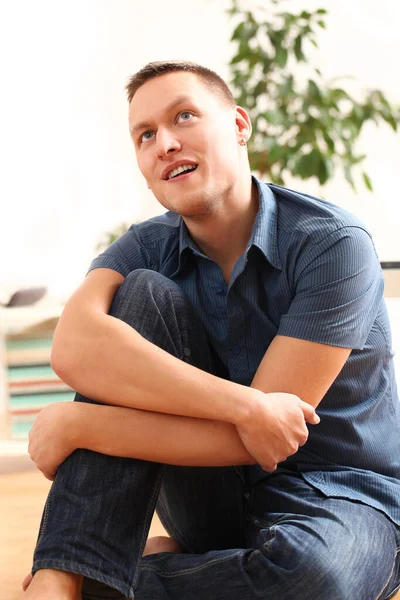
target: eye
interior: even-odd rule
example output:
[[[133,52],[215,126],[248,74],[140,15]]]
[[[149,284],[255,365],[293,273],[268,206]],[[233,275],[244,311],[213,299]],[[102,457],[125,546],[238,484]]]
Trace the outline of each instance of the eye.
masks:
[[[150,137],[154,135],[154,132],[149,131],[145,131],[141,136],[140,138],[140,142],[146,142],[152,139],[152,137]]]
[[[180,113],[178,117],[178,122],[181,121],[185,122],[191,120],[192,117],[194,116],[192,112],[187,111],[183,111],[185,112]]]

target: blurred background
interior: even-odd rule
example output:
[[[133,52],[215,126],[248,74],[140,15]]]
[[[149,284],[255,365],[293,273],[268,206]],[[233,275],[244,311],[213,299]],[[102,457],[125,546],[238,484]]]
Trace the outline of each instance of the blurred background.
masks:
[[[0,387],[0,437],[25,440],[37,410],[51,401],[71,398],[72,393],[52,373],[48,361],[53,330],[65,302],[84,277],[92,258],[131,223],[163,212],[138,171],[127,125],[128,107],[124,87],[129,76],[149,61],[179,58],[199,62],[218,72],[232,86],[238,102],[249,109],[255,127],[249,149],[253,170],[265,180],[278,182],[337,203],[360,217],[372,233],[385,274],[388,296],[400,296],[400,245],[399,241],[400,205],[397,192],[400,151],[400,85],[395,64],[400,54],[400,40],[397,30],[400,8],[396,0],[328,4],[325,0],[246,0],[154,1],[60,0],[17,0],[12,3],[0,2],[0,45],[2,60],[2,93],[0,99],[2,177],[0,181],[1,214],[0,225],[0,328],[2,356]]]
[[[215,70],[229,81],[231,77],[229,62],[235,51],[235,44],[229,41],[235,24],[226,13],[231,4],[225,0],[192,2],[181,0],[140,2],[135,0],[38,0],[34,1],[0,2],[0,38],[2,62],[2,92],[0,100],[2,175],[0,185],[2,211],[0,223],[1,256],[0,285],[2,293],[25,286],[46,285],[52,294],[64,299],[79,285],[93,256],[99,236],[120,223],[143,219],[162,211],[138,174],[127,126],[127,104],[124,88],[128,76],[153,59],[183,58],[199,62]],[[280,0],[280,9],[293,12],[327,7],[326,28],[318,31],[319,48],[308,53],[326,78],[346,75],[356,77],[342,85],[362,89],[381,88],[393,104],[400,104],[400,84],[396,66],[400,53],[400,42],[397,25],[400,20],[400,4],[395,0],[341,2],[333,3],[322,0]],[[353,192],[340,172],[322,191],[326,198],[347,208],[363,219],[371,231],[382,260],[400,260],[398,237],[400,210],[397,191],[400,150],[400,136],[387,127],[367,123],[358,143],[360,152],[367,154],[365,168],[374,184],[373,194],[360,186],[358,193]],[[286,183],[311,192],[320,193],[318,182],[311,180]],[[276,10],[271,1],[248,2],[241,5],[254,6],[264,4]]]
[[[400,134],[396,131],[399,120],[400,84],[398,74],[400,5],[397,0],[334,2],[326,0],[202,0],[194,1],[85,0],[0,0],[0,53],[2,58],[0,108],[0,154],[3,174],[0,179],[0,473],[28,470],[27,434],[37,411],[50,402],[72,399],[73,393],[52,372],[48,361],[53,330],[65,302],[84,277],[92,259],[121,227],[163,212],[138,172],[127,126],[128,107],[124,87],[128,77],[151,60],[180,59],[196,61],[218,72],[227,82],[234,83],[236,98],[246,100],[257,125],[250,150],[255,170],[266,180],[283,181],[289,187],[326,198],[356,214],[370,229],[386,276],[386,292],[396,346],[400,340],[400,207],[398,188],[400,164]],[[288,144],[288,136],[295,121],[301,124]],[[267,80],[275,94],[265,95]],[[276,158],[273,166],[267,162],[270,155]]]

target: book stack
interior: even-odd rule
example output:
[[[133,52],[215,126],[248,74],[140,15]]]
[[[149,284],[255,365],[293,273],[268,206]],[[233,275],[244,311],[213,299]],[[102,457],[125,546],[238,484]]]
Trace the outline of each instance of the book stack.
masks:
[[[16,334],[10,334],[5,337],[6,376],[8,392],[8,420],[9,436],[13,439],[26,439],[37,414],[44,407],[54,402],[71,401],[74,397],[74,391],[68,386],[55,374],[50,365],[50,357],[53,333],[57,322],[57,318],[52,318],[33,327],[23,330]]]

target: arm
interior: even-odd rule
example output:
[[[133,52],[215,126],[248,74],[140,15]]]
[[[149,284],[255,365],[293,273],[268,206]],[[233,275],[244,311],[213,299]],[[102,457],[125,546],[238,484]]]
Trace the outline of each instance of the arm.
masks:
[[[108,392],[113,396],[115,403],[121,403],[121,396],[130,404],[136,403],[145,410],[122,412],[122,408],[66,403],[47,407],[38,416],[30,433],[30,455],[40,469],[53,475],[61,462],[78,447],[121,456],[128,456],[169,463],[198,465],[237,464],[257,461],[269,470],[273,470],[275,464],[297,451],[298,447],[306,441],[308,433],[304,420],[316,424],[319,420],[313,409],[294,395],[286,394],[270,394],[266,403],[266,395],[255,388],[250,388],[225,381],[183,363],[146,341],[125,323],[106,314],[123,277],[112,270],[100,269],[92,273],[68,303],[55,333],[51,365],[61,378],[84,394],[95,397],[90,388],[92,384],[106,400]],[[239,423],[242,433],[252,439],[252,457],[245,449],[235,427]],[[135,364],[135,358],[141,365],[136,374],[144,390],[137,390],[131,364]],[[84,378],[82,386],[74,384],[74,369]],[[148,363],[156,367],[161,376],[155,378],[153,373],[148,373]],[[193,419],[171,419],[180,411]],[[127,353],[131,358],[121,363],[115,358]],[[103,396],[98,384],[99,379],[107,387]],[[108,426],[104,427],[105,408],[110,419]],[[149,353],[143,362],[140,352],[142,348]],[[144,435],[134,437],[131,432],[135,430]],[[167,405],[171,415],[167,420],[165,414]],[[154,439],[159,441],[154,448]]]
[[[260,413],[265,402],[265,395],[255,388],[251,388],[219,378],[181,361],[146,340],[126,323],[107,314],[116,291],[123,281],[123,276],[109,269],[98,269],[91,272],[67,304],[55,333],[51,361],[52,368],[68,384],[83,395],[104,403],[155,412],[222,421],[236,425],[252,419],[255,412]],[[307,418],[314,419],[313,412],[307,411]],[[300,406],[307,410],[301,402]]]
[[[107,314],[116,291],[123,281],[122,275],[110,269],[96,269],[88,274],[84,282],[67,303],[54,336],[51,363],[53,370],[71,387],[83,395],[107,404],[171,414],[219,420],[234,423],[240,420],[246,411],[248,402],[257,395],[245,387],[216,377],[179,360],[145,339],[126,323]]]
[[[285,336],[277,335],[270,345],[253,379],[252,386],[266,393],[279,391],[297,395],[312,406],[316,408],[340,372],[351,352],[351,348],[343,348]]]
[[[353,348],[362,349],[366,341],[379,309],[383,290],[383,285],[380,265],[371,238],[361,227],[344,227],[325,237],[319,242],[314,244],[300,259],[297,266],[298,275],[293,283],[296,292],[287,313],[282,315],[278,332],[268,349],[255,375],[252,385],[267,393],[277,391],[295,394],[311,405],[317,407],[340,372]],[[248,450],[252,455],[252,441],[239,426],[238,430]]]
[[[288,394],[294,394],[312,406],[316,407],[336,378],[350,354],[351,349],[335,347],[299,339],[277,335],[270,345],[256,373],[251,385],[266,393],[269,399],[277,391]],[[257,455],[259,438],[261,434],[255,435],[254,430],[248,431],[239,424],[237,430],[243,443],[251,455]],[[269,471],[275,470],[280,459],[275,462],[262,467]],[[297,448],[287,456],[297,452]]]
[[[257,462],[245,447],[234,425],[220,421],[179,416],[126,408],[76,402],[51,404],[39,413],[29,434],[29,453],[39,469],[50,479],[54,479],[58,466],[77,448],[87,449],[112,456],[131,458],[184,466],[226,466],[252,464]],[[303,413],[299,406],[300,400],[291,394],[274,393],[268,395],[268,401],[264,406],[262,425],[256,420],[262,437],[263,455],[267,457],[264,468],[274,470],[276,463],[297,450],[301,438],[305,442],[307,435]],[[250,435],[251,440],[255,446],[254,435]],[[309,406],[309,412],[313,415],[313,409]],[[304,411],[307,415],[307,404]]]
[[[75,403],[76,415],[75,420],[76,446],[116,456],[133,457],[146,460],[185,466],[224,466],[257,463],[242,442],[235,425],[215,420],[200,419],[115,407]],[[276,430],[282,408],[286,410],[282,418],[290,422],[292,405],[285,393],[279,393],[278,390],[305,397],[309,403],[317,405],[337,375],[351,350],[332,347],[297,339],[278,336],[271,345],[258,369],[252,385],[269,392],[268,407]],[[269,431],[269,444],[273,439],[274,431]],[[282,365],[293,365],[289,369]],[[317,370],[319,377],[314,377]]]
[[[242,425],[236,426],[220,421],[193,418],[125,408],[81,403],[61,403],[49,406],[40,413],[30,434],[30,454],[37,466],[49,479],[53,479],[60,463],[76,448],[83,448],[109,455],[132,458],[185,466],[224,466],[257,463],[252,454],[259,452],[259,443],[263,444],[267,459],[264,463],[265,470],[273,471],[279,462],[286,457],[282,437],[288,438],[287,423],[297,422],[300,410],[292,400],[295,393],[305,398],[310,404],[317,405],[339,372],[349,354],[350,350],[282,336],[277,336],[270,346],[251,384],[269,393],[264,404],[263,420],[255,419],[251,430]],[[297,452],[298,444],[295,443],[287,455]],[[278,389],[288,393],[275,393]],[[301,436],[301,421],[298,429]]]
[[[371,255],[368,261],[365,256],[373,250],[369,241],[364,234],[357,244],[358,250],[355,256],[360,261],[359,265],[349,261],[337,260],[337,255],[331,253],[331,247],[321,249],[317,245],[315,254],[305,267],[301,265],[302,278],[297,285],[298,293],[287,315],[283,316],[283,327],[271,344],[254,378],[252,389],[258,388],[267,394],[261,401],[260,392],[250,400],[242,386],[230,385],[237,389],[242,389],[244,402],[247,402],[247,417],[236,422],[238,432],[249,453],[267,470],[273,470],[277,462],[297,451],[298,445],[304,443],[307,436],[298,429],[295,436],[293,431],[287,431],[295,419],[283,419],[282,407],[295,393],[316,407],[340,371],[350,352],[350,347],[361,347],[374,314],[368,307],[376,305],[375,297],[379,290],[376,284],[377,268]],[[321,286],[315,287],[313,274],[319,253],[323,255],[322,274],[332,275],[325,267],[328,260],[340,270],[336,275],[336,279],[323,280],[321,276]],[[289,336],[292,326],[298,334],[301,323],[304,336],[318,337],[318,342]],[[268,410],[277,390],[288,393],[279,395],[280,401],[271,414]],[[300,407],[309,422],[318,422],[312,414],[307,416],[302,402]],[[353,248],[353,238],[349,236],[351,248],[345,248],[344,255]],[[100,439],[95,442],[97,448],[101,451]],[[348,238],[344,237],[340,244],[347,243]],[[346,285],[349,280],[354,282],[352,286]],[[359,252],[362,241],[364,252]],[[360,320],[360,314],[367,317]],[[178,361],[182,368],[187,367]]]

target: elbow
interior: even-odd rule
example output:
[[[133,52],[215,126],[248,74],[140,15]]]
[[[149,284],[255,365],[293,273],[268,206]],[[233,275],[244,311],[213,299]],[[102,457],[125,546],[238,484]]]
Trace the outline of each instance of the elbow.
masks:
[[[59,378],[63,381],[69,385],[71,385],[71,377],[75,369],[72,358],[71,354],[66,351],[65,345],[57,341],[53,341],[50,357],[50,365],[52,369]]]

